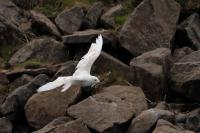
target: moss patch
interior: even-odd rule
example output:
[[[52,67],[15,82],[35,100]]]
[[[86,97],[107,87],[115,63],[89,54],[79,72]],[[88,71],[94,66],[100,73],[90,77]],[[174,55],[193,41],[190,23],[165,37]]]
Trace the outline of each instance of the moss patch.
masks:
[[[0,96],[1,96],[5,95],[9,93],[9,89],[8,86],[4,85],[1,85],[0,83]]]
[[[38,59],[32,58],[34,59],[30,59],[22,63],[17,65],[16,67],[21,68],[38,68],[42,66],[47,63],[46,61]]]

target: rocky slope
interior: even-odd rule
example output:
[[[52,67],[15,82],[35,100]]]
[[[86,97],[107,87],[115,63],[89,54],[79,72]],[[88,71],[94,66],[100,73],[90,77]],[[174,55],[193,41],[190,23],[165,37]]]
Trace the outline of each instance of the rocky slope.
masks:
[[[53,3],[57,9],[49,14],[44,10],[37,10],[47,4],[51,1],[43,0],[30,0],[29,2],[22,0],[0,0],[0,118],[0,133],[115,133],[200,133],[200,50],[200,2],[196,0],[153,0],[99,1],[91,3],[85,1],[88,5],[77,3],[70,4],[70,1],[59,0]],[[68,91],[61,93],[59,88],[48,92],[38,93],[35,91],[42,85],[55,79],[60,76],[69,76],[74,72],[77,62],[87,52],[90,45],[99,34],[102,34],[104,41],[103,50],[100,56],[92,67],[92,73],[101,79],[101,85],[94,88],[89,87],[85,88],[78,86],[71,87]],[[63,8],[64,3],[69,8]]]

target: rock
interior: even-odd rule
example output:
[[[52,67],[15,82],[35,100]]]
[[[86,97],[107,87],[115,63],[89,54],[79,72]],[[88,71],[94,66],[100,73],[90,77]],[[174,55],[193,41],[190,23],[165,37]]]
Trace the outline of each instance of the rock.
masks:
[[[6,85],[10,82],[9,81],[6,74],[4,72],[0,72],[0,84],[2,84]]]
[[[104,13],[101,17],[101,25],[106,28],[114,28],[116,24],[115,22],[115,18],[119,13],[120,15],[120,13],[122,10],[122,5],[120,4],[115,6],[114,6]]]
[[[63,33],[64,34],[70,34],[74,32],[79,30],[81,27],[84,15],[83,9],[81,7],[77,6],[73,7],[71,9],[65,10],[58,15],[55,20],[56,25],[58,26]]]
[[[33,79],[33,77],[29,75],[25,74],[23,74],[23,75],[15,80],[11,83],[9,85],[9,91],[12,91],[19,87],[24,85],[27,84],[27,83],[32,81]]]
[[[12,126],[12,124],[7,118],[3,117],[4,118],[0,118],[0,132],[3,133],[12,133],[13,124]]]
[[[83,28],[86,29],[93,29],[97,28],[97,27],[99,23],[100,18],[103,12],[104,8],[103,4],[100,2],[95,2],[88,10],[86,16],[84,17],[83,24]]]
[[[39,129],[41,128],[50,122],[54,119],[61,116],[64,116],[69,105],[75,103],[81,96],[81,91],[80,87],[70,87],[72,88],[63,93],[59,92],[61,91],[60,89],[56,89],[51,91],[49,91],[42,93],[37,93],[30,98],[26,104],[25,108],[25,112],[27,120],[30,126],[36,128],[34,129]]]
[[[145,94],[147,98],[153,101],[160,101],[164,100],[164,95],[166,95],[166,87],[167,89],[166,83],[166,79],[165,75],[167,66],[165,59],[166,60],[170,54],[170,50],[166,48],[159,48],[152,51],[147,52],[143,54],[142,55],[132,59],[130,63],[130,66],[132,78],[132,83],[139,86],[143,89]]]
[[[31,15],[32,27],[36,29],[37,31],[38,32],[43,35],[50,35],[55,36],[59,38],[61,36],[60,33],[54,23],[45,16],[43,14],[35,12],[36,11],[31,11]]]
[[[193,111],[188,113],[186,117],[186,125],[187,129],[193,130],[194,131],[198,133],[199,131],[200,133],[200,109],[197,109]]]
[[[51,38],[43,38],[41,39],[35,39],[33,40],[29,43],[20,49],[15,53],[13,55],[9,61],[10,66],[11,65],[15,65],[33,59],[31,60],[37,59],[37,62],[46,63],[44,62],[55,63],[60,63],[67,60],[68,59],[68,55],[64,46],[65,45],[61,45],[63,44]]]
[[[172,124],[167,121],[161,119],[161,120],[158,121],[155,129],[153,132],[154,133],[195,133],[193,131],[189,131],[182,129],[181,129],[176,126]]]
[[[145,52],[153,50],[157,48],[164,47],[169,48],[170,46],[170,42],[172,39],[175,33],[176,29],[176,24],[178,20],[180,11],[180,5],[176,2],[173,0],[166,0],[162,1],[158,0],[144,0],[134,11],[130,16],[123,26],[120,32],[120,42],[122,47],[126,49],[135,56],[139,55]]]
[[[112,132],[115,128],[119,128],[119,126],[127,122],[134,116],[147,108],[147,104],[145,100],[144,95],[141,89],[141,88],[130,86],[119,86],[115,85],[117,86],[112,86],[105,88],[102,89],[98,94],[91,96],[75,105],[70,106],[67,111],[69,115],[75,118],[81,118],[84,124],[85,124],[89,127],[99,132],[104,132],[108,131]],[[119,130],[122,130],[120,129],[119,129],[118,132],[124,132]]]
[[[129,128],[127,133],[145,133],[150,132],[152,128],[156,123],[159,119],[163,119],[168,120],[173,122],[175,118],[173,113],[169,111],[165,110],[155,109],[149,109],[144,111],[136,117],[133,120]]]
[[[200,66],[199,61],[200,61],[198,57],[200,55],[200,51],[194,51],[196,52],[192,52],[192,53],[185,56],[180,60],[176,63],[174,63],[170,73],[170,88],[175,91],[181,94],[186,97],[192,99],[190,100],[200,101],[199,94],[200,96],[199,85],[199,70]]]
[[[177,39],[177,44],[185,46],[188,46],[195,50],[199,50],[200,48],[200,39],[199,41],[200,35],[200,30],[199,32],[200,24],[200,18],[198,14],[196,13],[194,13],[181,23],[178,27],[177,33],[176,37],[177,35],[176,41]]]
[[[48,82],[49,79],[47,75],[41,74],[34,78],[32,81],[25,85],[17,88],[17,89],[10,93],[4,102],[1,106],[1,113],[5,116],[9,118],[9,120],[15,120],[19,118],[20,118],[23,113],[24,109],[24,107],[27,101],[36,91],[39,87],[47,82]]]
[[[58,128],[56,127],[62,124],[64,124],[72,120],[68,117],[64,116],[61,117],[59,117],[55,119],[51,122],[41,129],[37,131],[33,132],[34,133],[48,133],[55,129],[56,128]]]
[[[195,12],[200,12],[200,4],[198,0],[187,0],[183,2],[182,3],[182,13],[185,14],[189,14]]]
[[[80,121],[82,120],[76,120],[62,124],[59,125],[53,129],[47,132],[35,132],[38,133],[90,133],[89,129]]]

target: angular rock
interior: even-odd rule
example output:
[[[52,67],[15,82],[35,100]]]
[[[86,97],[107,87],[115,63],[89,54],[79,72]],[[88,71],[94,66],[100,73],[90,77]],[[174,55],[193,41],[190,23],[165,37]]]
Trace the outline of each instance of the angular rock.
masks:
[[[175,119],[174,114],[171,112],[166,110],[154,109],[149,109],[144,111],[136,117],[133,120],[129,128],[127,133],[146,133],[151,131],[152,127],[156,124],[159,119],[164,119],[170,121],[172,121],[172,123]]]
[[[27,120],[28,121],[30,126],[36,128],[34,129],[39,129],[41,128],[50,122],[54,119],[61,116],[64,116],[67,110],[67,107],[75,102],[79,99],[81,95],[81,91],[80,87],[71,87],[69,90],[63,93],[59,92],[62,90],[58,89],[54,89],[56,90],[49,91],[42,93],[38,93],[34,95],[30,98],[26,104],[25,108],[25,112]]]
[[[200,48],[200,16],[196,13],[194,13],[185,20],[178,26],[177,35],[175,36],[177,36],[176,40],[177,38],[177,43],[181,45],[188,46],[195,50],[199,50]]]
[[[5,116],[9,118],[9,120],[15,120],[21,117],[22,114],[23,116],[24,107],[27,101],[36,91],[36,89],[37,89],[44,84],[49,80],[48,76],[41,74],[34,78],[32,81],[25,85],[17,88],[17,89],[10,93],[3,104],[1,106],[1,113]]]
[[[14,65],[25,62],[26,61],[30,59],[36,59],[40,61],[41,62],[60,63],[67,60],[68,59],[68,55],[65,48],[63,44],[51,38],[45,38],[41,39],[35,39],[33,40],[29,43],[20,49],[14,54],[13,55],[9,61],[10,66],[11,65]]]
[[[81,27],[84,15],[83,9],[81,7],[77,6],[73,7],[71,9],[65,10],[58,15],[55,20],[55,22],[56,24],[63,33],[64,34],[70,34],[74,32],[79,30]]]
[[[132,59],[130,63],[130,66],[132,78],[132,83],[139,86],[143,89],[145,94],[147,98],[153,101],[160,101],[164,100],[164,96],[166,93],[166,87],[167,89],[166,82],[166,77],[165,75],[167,67],[166,60],[169,56],[170,54],[170,50],[166,48],[159,48],[152,51],[148,52],[147,52],[143,54],[142,55]]]
[[[101,16],[101,20],[99,21],[101,21],[101,25],[106,28],[114,28],[116,24],[115,21],[115,17],[120,14],[120,13],[122,10],[122,5],[120,4],[115,6],[114,6],[107,11]]]
[[[170,42],[172,39],[175,33],[176,29],[176,24],[178,20],[180,11],[180,5],[176,2],[173,0],[162,0],[164,1],[156,0],[144,0],[134,11],[125,23],[122,28],[120,32],[120,42],[122,47],[126,49],[135,56],[139,55],[145,52],[153,50],[157,48],[164,47],[169,48],[170,46]]]
[[[12,126],[12,124],[7,118],[3,117],[4,118],[0,118],[0,132],[3,133],[12,133],[13,124]]]
[[[187,130],[181,129],[178,127],[174,125],[167,121],[161,119],[161,120],[158,121],[155,129],[152,133],[195,133],[193,131],[189,131]]]
[[[56,126],[62,125],[60,124],[64,124],[72,120],[68,117],[64,116],[60,117],[59,117],[55,119],[51,122],[41,129],[37,131],[33,132],[34,133],[48,133],[54,129],[58,127]]]
[[[186,125],[187,129],[193,130],[194,131],[198,133],[199,131],[200,133],[200,109],[197,109],[187,114],[186,119]]]
[[[199,88],[200,86],[199,81],[200,79],[199,74],[200,62],[199,64],[200,59],[198,58],[200,55],[200,51],[194,51],[196,52],[192,52],[192,53],[185,56],[180,60],[176,63],[174,63],[170,73],[170,88],[175,91],[181,94],[186,97],[196,101],[200,101],[200,96],[199,98],[200,92]]]
[[[40,13],[34,12],[36,11],[31,11],[31,17],[32,27],[36,29],[37,31],[38,32],[43,35],[50,35],[58,37],[62,36],[60,34],[60,33],[54,23],[50,20],[44,15]]]
[[[103,4],[101,2],[97,2],[95,3],[89,8],[85,17],[84,16],[83,24],[83,28],[86,29],[93,29],[97,28],[97,27],[99,23],[100,18],[103,12],[104,8]]]
[[[119,128],[120,125],[126,122],[127,122],[134,116],[147,108],[147,104],[145,100],[144,95],[141,89],[141,88],[130,86],[119,86],[115,85],[117,86],[112,86],[102,89],[98,94],[91,96],[75,105],[70,106],[67,111],[69,115],[75,118],[81,118],[84,124],[85,124],[89,127],[99,132],[113,131],[115,128]],[[118,132],[124,132],[119,130],[122,130],[120,129],[119,129]]]

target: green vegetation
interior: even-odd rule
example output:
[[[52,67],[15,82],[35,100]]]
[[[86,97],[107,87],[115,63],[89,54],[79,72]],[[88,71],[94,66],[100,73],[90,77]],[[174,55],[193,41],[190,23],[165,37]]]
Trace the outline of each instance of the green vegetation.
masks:
[[[120,26],[121,25],[123,25],[126,20],[128,16],[129,15],[118,15],[120,16],[116,16],[115,19],[115,23]]]
[[[30,59],[22,63],[17,65],[16,67],[25,68],[37,68],[42,66],[43,65],[47,63],[43,60],[39,60],[41,59],[32,58],[34,59]]]
[[[8,86],[4,85],[0,85],[0,96],[1,96],[5,95],[9,93],[9,90]]]

